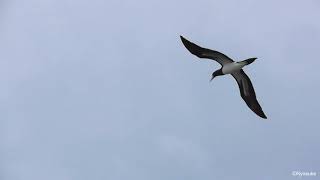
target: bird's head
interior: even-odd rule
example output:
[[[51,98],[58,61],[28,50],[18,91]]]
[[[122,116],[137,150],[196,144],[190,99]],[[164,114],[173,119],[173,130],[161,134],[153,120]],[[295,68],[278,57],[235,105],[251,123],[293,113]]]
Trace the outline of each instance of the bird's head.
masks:
[[[222,70],[222,68],[212,73],[212,77],[210,81],[210,82],[217,76],[223,75]]]

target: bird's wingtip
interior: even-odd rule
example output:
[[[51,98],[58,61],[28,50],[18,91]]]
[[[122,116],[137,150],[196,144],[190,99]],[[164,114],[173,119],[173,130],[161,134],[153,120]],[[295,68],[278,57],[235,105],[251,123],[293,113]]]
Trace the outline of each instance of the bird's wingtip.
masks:
[[[267,119],[267,116],[263,113],[260,117],[264,119]]]
[[[180,34],[180,38],[182,41],[186,41],[186,39],[181,35]]]
[[[186,39],[181,35],[180,34],[180,38],[185,47],[188,48],[189,44],[189,41]]]

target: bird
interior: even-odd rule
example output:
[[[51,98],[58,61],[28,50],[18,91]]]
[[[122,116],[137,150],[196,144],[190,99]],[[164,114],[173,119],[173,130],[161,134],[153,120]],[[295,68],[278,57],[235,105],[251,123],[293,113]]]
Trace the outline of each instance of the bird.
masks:
[[[181,40],[183,44],[190,53],[198,57],[198,58],[202,58],[214,60],[220,64],[221,68],[213,72],[210,81],[212,81],[215,77],[224,75],[231,74],[237,82],[240,91],[240,95],[247,105],[254,113],[262,118],[267,119],[267,118],[256,98],[256,95],[251,81],[247,75],[242,68],[254,62],[258,58],[254,57],[241,61],[237,62],[233,60],[224,54],[220,52],[213,50],[201,47],[192,42],[191,42],[180,35]]]

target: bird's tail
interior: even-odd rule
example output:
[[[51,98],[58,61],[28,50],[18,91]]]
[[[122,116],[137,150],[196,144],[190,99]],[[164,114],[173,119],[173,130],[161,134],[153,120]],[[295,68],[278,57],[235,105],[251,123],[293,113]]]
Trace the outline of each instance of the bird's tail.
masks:
[[[250,58],[243,61],[240,61],[240,63],[245,63],[243,64],[248,65],[255,61],[257,58]]]

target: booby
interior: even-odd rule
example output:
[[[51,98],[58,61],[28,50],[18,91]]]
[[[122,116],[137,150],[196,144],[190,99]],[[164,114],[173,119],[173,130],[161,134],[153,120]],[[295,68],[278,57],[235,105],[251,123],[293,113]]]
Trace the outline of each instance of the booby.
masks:
[[[267,119],[267,118],[262,109],[256,98],[256,95],[252,84],[249,78],[246,73],[242,69],[243,67],[248,65],[255,61],[256,58],[250,58],[242,61],[236,62],[224,54],[217,51],[201,47],[189,41],[182,36],[180,36],[181,40],[184,45],[191,53],[200,58],[205,58],[214,60],[218,62],[222,67],[218,70],[217,70],[212,73],[211,82],[215,77],[230,74],[231,74],[236,80],[240,90],[241,97],[246,103],[249,108],[255,113],[262,118]]]

